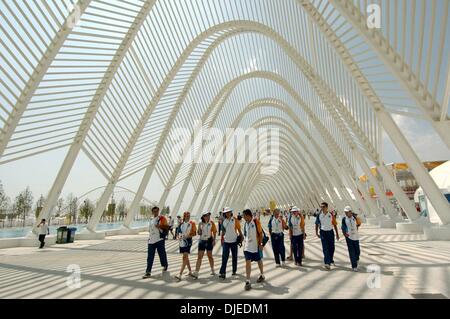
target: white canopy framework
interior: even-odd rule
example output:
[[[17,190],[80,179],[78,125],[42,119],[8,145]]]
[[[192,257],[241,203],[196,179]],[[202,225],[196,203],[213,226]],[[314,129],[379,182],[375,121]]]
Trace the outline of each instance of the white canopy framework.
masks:
[[[391,189],[410,220],[418,219],[418,213],[384,165],[382,153],[382,131],[387,133],[435,208],[443,224],[450,224],[450,207],[391,115],[397,114],[427,120],[446,146],[450,148],[449,100],[450,96],[450,31],[448,0],[386,0],[370,1],[380,6],[383,28],[368,28],[368,0],[237,0],[233,1],[215,0],[2,0],[1,7],[0,121],[0,165],[60,148],[69,148],[39,218],[50,216],[79,153],[84,152],[108,182],[88,226],[93,232],[117,184],[125,178],[144,172],[124,225],[130,227],[151,178],[155,173],[165,188],[158,203],[164,205],[170,193],[181,186],[172,211],[176,214],[184,200],[188,200],[189,210],[218,212],[222,206],[262,207],[273,197],[282,208],[294,203],[312,209],[324,199],[340,210],[349,203],[373,217],[385,215],[395,221],[398,213],[386,196],[381,182],[370,173],[369,165],[375,165],[384,183]],[[206,128],[277,128],[280,132],[280,168],[274,176],[261,174],[261,163],[176,163],[170,158],[176,142],[169,135],[176,127],[190,128],[193,138],[196,119]],[[359,168],[366,174],[379,197],[379,204],[373,200],[356,175]],[[193,197],[185,198],[189,186],[195,191]]]

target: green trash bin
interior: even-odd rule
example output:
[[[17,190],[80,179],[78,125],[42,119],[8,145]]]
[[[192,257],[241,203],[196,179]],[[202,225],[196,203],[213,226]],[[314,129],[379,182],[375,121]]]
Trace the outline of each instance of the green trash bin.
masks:
[[[62,244],[67,243],[68,230],[67,226],[62,226],[57,229],[57,238],[56,243],[58,244]]]
[[[67,243],[73,243],[75,238],[75,233],[77,229],[76,227],[70,227],[68,228],[67,237]]]

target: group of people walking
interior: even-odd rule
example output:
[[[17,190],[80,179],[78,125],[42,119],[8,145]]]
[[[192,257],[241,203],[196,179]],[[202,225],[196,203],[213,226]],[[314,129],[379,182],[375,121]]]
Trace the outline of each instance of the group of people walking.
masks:
[[[258,215],[256,215],[249,209],[244,210],[238,217],[234,217],[232,208],[227,207],[222,210],[218,228],[212,219],[210,212],[206,212],[201,215],[201,220],[198,225],[192,220],[189,212],[185,212],[179,221],[174,235],[172,231],[174,226],[165,217],[160,215],[158,207],[153,207],[149,228],[147,268],[143,278],[150,278],[155,255],[157,251],[164,273],[168,268],[167,255],[165,249],[165,241],[170,231],[179,242],[179,251],[182,256],[182,261],[179,273],[174,277],[180,282],[186,268],[190,277],[197,279],[206,252],[212,276],[216,275],[212,251],[219,235],[222,248],[222,259],[218,277],[225,280],[230,253],[232,261],[232,276],[237,276],[238,248],[243,247],[246,266],[245,290],[251,289],[251,279],[252,262],[257,262],[260,273],[257,282],[265,281],[263,261],[263,248],[270,239],[277,268],[286,266],[285,231],[288,231],[291,245],[291,250],[296,266],[303,266],[304,242],[306,238],[305,223],[305,216],[301,213],[299,208],[294,206],[289,211],[285,217],[279,209],[275,209],[268,223],[268,228],[270,237],[265,234]],[[337,227],[336,214],[328,211],[328,204],[324,201],[320,207],[320,212],[316,215],[315,228],[316,236],[321,239],[323,255],[324,268],[329,271],[334,264],[335,238],[339,241],[339,233]],[[345,215],[341,223],[341,229],[346,241],[353,271],[358,271],[358,264],[360,252],[358,231],[361,221],[348,205],[344,210]],[[189,258],[193,241],[197,234],[199,237],[197,259],[194,270],[192,270]],[[241,224],[243,218],[243,227]]]

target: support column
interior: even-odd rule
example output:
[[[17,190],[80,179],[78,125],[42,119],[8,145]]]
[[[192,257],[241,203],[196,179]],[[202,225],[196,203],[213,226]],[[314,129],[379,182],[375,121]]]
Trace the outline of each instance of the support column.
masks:
[[[377,114],[383,127],[407,163],[417,181],[432,204],[443,224],[446,225],[450,223],[450,205],[424,166],[390,115],[386,113],[386,111],[378,109]]]
[[[393,207],[391,203],[386,196],[385,192],[384,192],[379,183],[379,182],[373,175],[370,168],[365,160],[360,153],[356,150],[354,150],[353,153],[361,167],[367,176],[371,185],[375,188],[375,191],[378,195],[386,211],[387,215],[392,219],[398,219],[398,214],[393,211]],[[369,200],[371,199],[366,199]]]
[[[126,218],[123,225],[128,228],[130,228],[130,226],[135,216],[138,212],[140,204],[152,174],[153,170],[153,166],[152,165],[148,167],[147,167],[138,189],[135,195],[131,204]]]
[[[380,174],[387,185],[394,194],[400,205],[403,209],[411,222],[419,218],[419,214],[416,209],[412,202],[406,195],[402,189],[395,180],[383,163],[381,165],[377,165],[377,170]]]

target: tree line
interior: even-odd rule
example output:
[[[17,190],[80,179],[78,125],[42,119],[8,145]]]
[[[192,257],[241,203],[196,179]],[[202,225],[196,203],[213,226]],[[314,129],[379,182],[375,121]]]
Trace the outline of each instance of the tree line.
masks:
[[[36,219],[45,204],[45,198],[42,194],[35,203],[32,191],[27,187],[12,199],[7,196],[1,181],[0,182],[0,221],[19,219],[23,222],[24,227],[27,219],[34,212]],[[71,224],[76,223],[87,223],[91,217],[94,211],[96,203],[86,197],[81,203],[79,199],[71,193],[64,198],[62,197],[57,200],[53,217],[65,217],[67,222]],[[113,199],[104,211],[100,222],[109,222],[122,221],[126,216],[128,212],[127,204],[124,197],[116,204]],[[149,218],[151,215],[151,205],[145,205],[140,207],[139,215],[143,218]],[[168,215],[171,209],[167,206],[162,209],[162,213]]]

